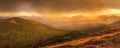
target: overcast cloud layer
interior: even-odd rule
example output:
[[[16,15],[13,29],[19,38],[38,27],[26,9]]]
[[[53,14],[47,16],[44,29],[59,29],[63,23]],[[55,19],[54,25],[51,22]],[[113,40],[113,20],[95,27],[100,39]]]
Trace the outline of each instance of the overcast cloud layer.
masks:
[[[75,11],[75,10],[80,11],[78,10],[82,11],[80,10],[84,11],[82,10],[87,11],[97,11],[108,8],[115,8],[119,9],[120,8],[119,4],[120,6],[120,0],[0,0],[0,12],[10,12],[25,11],[32,11],[33,10],[39,12],[44,12],[45,10],[49,11],[60,12],[64,12],[62,11],[66,12]]]

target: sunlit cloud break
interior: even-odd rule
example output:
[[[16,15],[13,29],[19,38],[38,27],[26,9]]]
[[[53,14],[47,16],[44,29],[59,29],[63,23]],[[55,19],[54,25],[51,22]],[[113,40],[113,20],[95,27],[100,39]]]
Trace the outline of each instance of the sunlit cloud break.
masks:
[[[66,14],[63,16],[68,16],[69,17],[82,15],[83,16],[95,16],[108,15],[120,15],[120,10],[118,9],[105,9],[107,10],[103,10],[99,12],[95,12],[83,13],[74,13]]]
[[[0,16],[9,16],[7,17],[16,16],[42,16],[38,13],[34,12],[2,12],[1,11]]]
[[[89,16],[87,17],[95,16],[108,15],[120,15],[120,10],[118,9],[105,9],[107,10],[103,10],[98,12],[83,12],[83,13],[78,11],[65,13],[57,13],[54,15],[55,14],[50,14],[48,13],[44,14],[36,12],[27,12],[23,11],[19,12],[2,12],[1,11],[0,16],[10,16],[8,17],[15,16],[52,16],[50,17],[54,16],[58,17],[56,16],[64,16],[68,17],[77,16]]]

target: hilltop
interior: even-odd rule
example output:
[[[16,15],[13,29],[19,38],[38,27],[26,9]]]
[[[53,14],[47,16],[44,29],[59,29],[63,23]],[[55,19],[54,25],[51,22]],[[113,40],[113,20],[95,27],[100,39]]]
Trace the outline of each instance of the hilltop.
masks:
[[[46,25],[35,21],[23,19],[23,18],[16,17],[12,17],[12,18],[5,19],[1,19],[0,22],[0,38],[1,36],[0,40],[1,44],[0,42],[0,47],[3,48],[27,48],[32,47],[30,48],[34,47],[33,48],[39,45],[41,45],[45,44],[45,42],[44,44],[45,40],[55,37],[58,37],[63,36],[70,33],[71,32],[60,30],[55,29]],[[43,44],[40,44],[41,43]]]

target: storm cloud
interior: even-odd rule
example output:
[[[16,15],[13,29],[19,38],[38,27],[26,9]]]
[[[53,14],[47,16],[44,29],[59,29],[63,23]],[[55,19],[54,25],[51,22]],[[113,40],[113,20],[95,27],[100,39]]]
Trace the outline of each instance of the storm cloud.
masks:
[[[103,9],[110,8],[110,7],[113,8],[120,8],[118,5],[119,3],[120,5],[119,0],[0,0],[0,12],[12,12],[23,11],[27,11],[34,10],[38,12],[43,12],[47,10],[47,11],[62,12],[68,12],[77,10],[78,11],[98,11]]]

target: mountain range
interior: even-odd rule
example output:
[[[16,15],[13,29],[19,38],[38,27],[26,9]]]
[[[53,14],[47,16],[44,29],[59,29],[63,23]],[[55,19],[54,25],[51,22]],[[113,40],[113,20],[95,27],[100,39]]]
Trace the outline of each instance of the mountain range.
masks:
[[[57,22],[56,23],[51,21],[54,21],[49,19],[49,17],[47,21],[46,19],[45,21],[44,18],[32,17],[1,17],[0,20],[0,47],[3,48],[36,48],[41,47],[39,48],[46,46],[54,46],[56,44],[61,44],[65,42],[72,42],[72,40],[75,40],[80,41],[77,39],[83,39],[83,38],[99,36],[105,35],[111,33],[111,34],[118,31],[115,30],[119,30],[120,25],[120,21],[118,16],[114,16],[113,18],[113,16],[109,17],[105,16],[105,17],[100,16],[96,18],[103,18],[99,20],[86,19],[84,19],[88,17],[81,17],[80,21],[80,23],[78,19],[75,19],[79,17],[73,17],[73,19],[69,20],[71,22],[68,22],[66,20],[68,19],[64,18],[65,20],[65,22],[60,22],[62,21],[58,20],[55,21],[60,21],[58,24],[57,24]],[[51,23],[48,23],[51,22],[54,24],[58,25],[62,25],[60,24],[59,23],[66,23],[64,24],[68,23],[67,24],[72,23],[71,25],[66,25],[64,28],[63,26],[59,28],[54,27],[49,24]],[[50,22],[46,23],[44,23],[48,21],[49,20]],[[69,26],[72,26],[73,24],[74,28]],[[104,24],[103,20],[104,21],[106,22]],[[105,21],[105,19],[106,19],[108,20]],[[80,45],[81,47],[81,44],[77,44]],[[102,23],[100,23],[101,20]],[[82,18],[82,23],[81,21]],[[77,22],[78,20],[78,24]],[[99,22],[97,22],[98,20]],[[87,43],[86,41],[85,43]],[[64,44],[63,46],[65,46]],[[86,22],[83,22],[84,21]]]
[[[90,17],[84,16],[80,16],[66,17],[61,17],[63,16],[59,17],[46,17],[42,16],[38,17],[39,16],[34,17],[36,16],[30,17],[21,17],[23,18],[33,20],[35,20],[42,23],[57,29],[67,30],[76,31],[82,31],[90,28],[94,28],[99,27],[110,24],[119,20],[120,20],[120,16],[113,15],[111,16],[103,15],[101,16]]]

